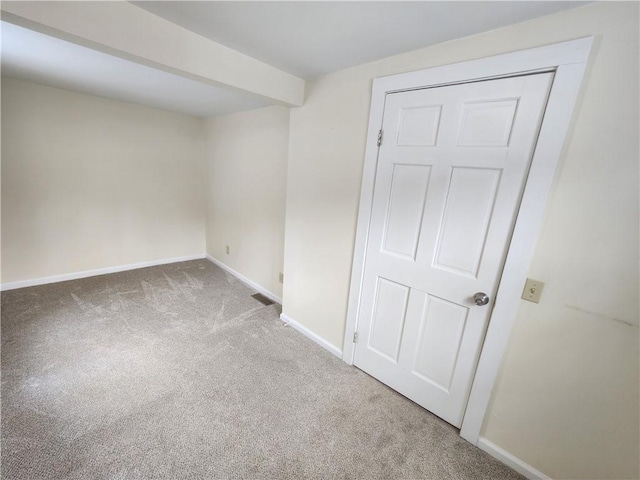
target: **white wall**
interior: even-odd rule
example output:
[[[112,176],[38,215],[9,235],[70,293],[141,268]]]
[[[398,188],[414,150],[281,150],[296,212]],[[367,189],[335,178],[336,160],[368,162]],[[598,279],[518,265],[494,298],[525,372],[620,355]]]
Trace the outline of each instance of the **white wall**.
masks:
[[[198,118],[38,85],[13,79],[2,78],[2,282],[7,283],[95,269],[205,253],[204,206],[202,172],[202,120]]]
[[[547,283],[540,305],[523,302],[483,433],[489,440],[548,475],[558,478],[639,478],[639,430],[638,309],[639,303],[638,260],[638,16],[638,3],[597,3],[467,38],[457,40],[334,73],[307,85],[306,105],[292,110],[287,191],[284,313],[336,346],[342,347],[372,80],[376,77],[473,59],[596,34],[597,42],[574,127],[558,171],[530,276]]]
[[[261,109],[208,119],[206,126],[207,200],[207,253],[221,262],[264,288],[275,296],[282,298],[282,285],[279,281],[279,273],[283,271],[286,176],[289,132],[289,109],[278,106]],[[230,254],[225,253],[228,244]]]

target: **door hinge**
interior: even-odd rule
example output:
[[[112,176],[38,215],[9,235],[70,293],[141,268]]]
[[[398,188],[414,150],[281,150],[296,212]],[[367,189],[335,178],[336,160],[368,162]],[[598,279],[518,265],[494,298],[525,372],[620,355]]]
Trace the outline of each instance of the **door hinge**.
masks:
[[[358,333],[356,332],[354,332],[353,337],[353,343],[357,343],[358,337]]]
[[[383,135],[383,130],[381,129],[378,134],[377,141],[377,146],[380,147],[382,143]]]

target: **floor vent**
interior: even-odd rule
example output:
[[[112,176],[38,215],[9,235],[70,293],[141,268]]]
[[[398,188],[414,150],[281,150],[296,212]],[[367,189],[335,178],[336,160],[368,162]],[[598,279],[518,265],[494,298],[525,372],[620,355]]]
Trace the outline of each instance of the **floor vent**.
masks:
[[[252,295],[252,299],[253,298],[261,303],[265,305],[270,305],[274,304],[274,301],[273,301],[264,295],[259,293]]]

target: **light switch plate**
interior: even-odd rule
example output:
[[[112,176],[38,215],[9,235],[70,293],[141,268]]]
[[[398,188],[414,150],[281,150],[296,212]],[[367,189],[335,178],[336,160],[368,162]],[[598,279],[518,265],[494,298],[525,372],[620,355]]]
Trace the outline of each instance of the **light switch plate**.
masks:
[[[540,281],[528,278],[527,278],[524,289],[522,295],[522,299],[536,303],[539,303],[544,285],[544,283]]]

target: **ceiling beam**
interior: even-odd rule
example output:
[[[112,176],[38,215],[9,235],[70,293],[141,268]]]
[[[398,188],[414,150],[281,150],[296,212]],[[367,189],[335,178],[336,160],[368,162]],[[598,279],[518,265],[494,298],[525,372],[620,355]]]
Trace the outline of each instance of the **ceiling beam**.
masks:
[[[304,99],[304,80],[183,28],[125,1],[105,2],[41,2],[1,1],[2,20],[99,51],[198,81],[229,88],[288,106],[302,106]]]

